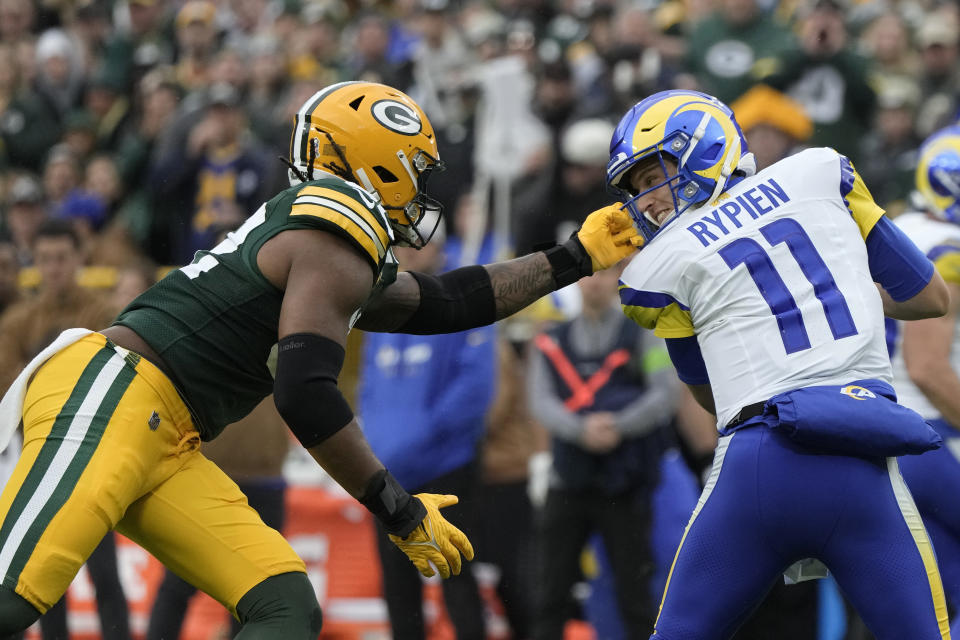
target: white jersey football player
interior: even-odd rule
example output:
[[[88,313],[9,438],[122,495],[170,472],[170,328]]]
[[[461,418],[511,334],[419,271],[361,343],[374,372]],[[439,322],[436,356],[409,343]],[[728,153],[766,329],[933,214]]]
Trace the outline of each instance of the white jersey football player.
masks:
[[[879,640],[949,638],[946,608],[934,553],[893,456],[936,448],[940,441],[918,415],[894,402],[883,315],[906,319],[940,316],[946,311],[947,289],[930,262],[883,214],[849,161],[831,148],[809,149],[757,173],[731,109],[711,96],[691,91],[666,91],[642,100],[623,117],[612,139],[607,183],[619,192],[648,242],[622,275],[621,298],[626,315],[665,338],[679,374],[703,406],[717,415],[720,437],[712,472],[678,549],[652,639],[689,640],[730,637],[787,567],[810,557],[826,564]]]
[[[960,494],[960,315],[960,159],[960,127],[951,126],[934,133],[921,147],[915,181],[917,211],[903,214],[896,219],[897,226],[928,256],[950,289],[950,309],[944,317],[908,323],[889,321],[889,333],[895,388],[899,402],[922,414],[944,439],[945,447],[919,457],[907,456],[900,460],[902,474],[914,497],[935,548],[947,598],[955,608],[960,605],[960,504],[955,497]],[[960,623],[954,621],[951,632],[960,633]]]

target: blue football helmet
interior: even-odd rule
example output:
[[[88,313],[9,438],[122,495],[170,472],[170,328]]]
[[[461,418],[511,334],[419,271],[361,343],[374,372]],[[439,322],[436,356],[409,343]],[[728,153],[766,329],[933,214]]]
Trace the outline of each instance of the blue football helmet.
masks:
[[[940,217],[950,222],[960,223],[960,126],[953,125],[935,132],[921,145],[915,179],[916,191],[922,205]]]
[[[607,177],[607,185],[624,203],[641,233],[648,241],[666,225],[687,209],[713,200],[744,176],[753,175],[756,171],[755,161],[731,109],[716,98],[696,91],[671,90],[657,93],[636,104],[620,121],[611,140]],[[674,200],[674,212],[660,225],[635,205],[638,198],[667,184]],[[657,158],[665,180],[638,194],[629,183],[630,170],[647,158]],[[664,160],[665,155],[677,164],[676,172],[671,174]]]

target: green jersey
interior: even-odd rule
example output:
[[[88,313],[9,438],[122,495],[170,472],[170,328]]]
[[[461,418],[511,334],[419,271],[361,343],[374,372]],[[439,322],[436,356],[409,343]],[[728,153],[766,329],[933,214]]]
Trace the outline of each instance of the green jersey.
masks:
[[[390,249],[393,236],[385,210],[366,191],[336,177],[329,176],[286,189],[258,209],[251,217],[210,251],[198,251],[192,263],[172,272],[137,298],[118,317],[115,323],[126,326],[138,333],[162,359],[192,413],[203,440],[210,440],[222,431],[225,426],[242,418],[272,391],[273,379],[266,360],[278,339],[278,323],[283,293],[266,279],[257,266],[257,254],[264,243],[282,231],[298,229],[321,229],[341,236],[367,258],[379,287],[392,282],[397,268]]]

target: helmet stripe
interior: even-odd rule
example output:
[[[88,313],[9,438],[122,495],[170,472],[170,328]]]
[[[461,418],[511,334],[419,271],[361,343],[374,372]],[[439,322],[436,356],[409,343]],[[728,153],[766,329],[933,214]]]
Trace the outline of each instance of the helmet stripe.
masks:
[[[323,100],[337,90],[348,85],[360,83],[357,81],[348,81],[331,85],[319,91],[301,107],[295,118],[295,132],[291,144],[291,160],[296,164],[305,164],[308,157],[307,149],[308,145],[310,124],[312,114]],[[297,150],[296,156],[292,153]]]

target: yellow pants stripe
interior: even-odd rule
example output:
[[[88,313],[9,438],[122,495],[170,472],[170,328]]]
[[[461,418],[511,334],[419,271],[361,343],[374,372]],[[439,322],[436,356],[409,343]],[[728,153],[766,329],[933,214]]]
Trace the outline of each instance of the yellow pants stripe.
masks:
[[[119,354],[105,347],[92,358],[57,418],[26,480],[17,495],[0,531],[0,540],[4,541],[0,556],[0,572],[5,586],[15,588],[21,571],[48,523],[65,502],[97,447],[112,413],[135,374],[135,369]]]
[[[942,584],[933,549],[919,513],[907,486],[902,477],[896,458],[890,457],[887,461],[888,472],[890,480],[898,505],[922,559],[928,578],[930,586],[933,606],[937,616],[940,633],[943,640],[951,640],[948,615]]]
[[[720,437],[715,452],[713,465],[709,476],[697,504],[685,529],[669,571],[658,611],[657,622],[660,617],[676,563],[688,533],[701,510],[705,505],[717,483],[721,470],[726,451],[732,439],[737,433],[733,433],[728,436]],[[653,631],[656,632],[656,620]]]

